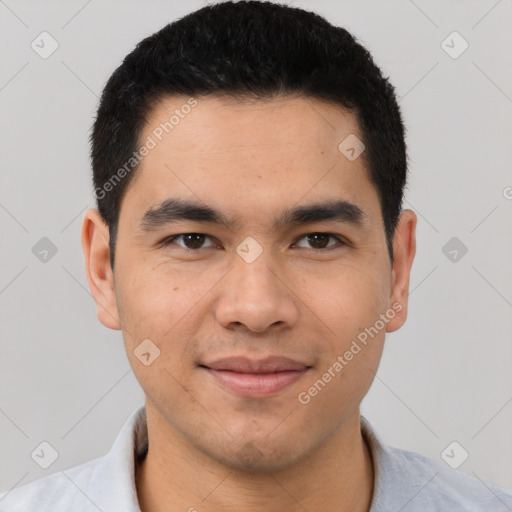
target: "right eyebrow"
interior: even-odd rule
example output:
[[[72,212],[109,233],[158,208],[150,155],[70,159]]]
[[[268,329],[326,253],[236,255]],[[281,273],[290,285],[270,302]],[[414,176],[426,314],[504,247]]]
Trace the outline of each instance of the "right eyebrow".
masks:
[[[151,231],[164,226],[164,225],[183,220],[189,220],[199,222],[222,224],[232,228],[236,223],[234,220],[230,219],[208,206],[197,203],[187,200],[175,198],[169,198],[161,203],[158,207],[147,210],[139,223],[140,228],[144,231]]]

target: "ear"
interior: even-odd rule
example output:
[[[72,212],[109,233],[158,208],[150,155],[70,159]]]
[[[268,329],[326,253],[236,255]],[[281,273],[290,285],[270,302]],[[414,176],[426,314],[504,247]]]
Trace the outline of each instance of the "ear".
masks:
[[[96,302],[98,318],[102,324],[111,329],[120,330],[120,324],[114,289],[114,278],[110,263],[109,229],[96,209],[88,209],[84,215],[81,236],[81,240],[85,263],[86,274],[90,290]]]
[[[412,265],[416,251],[416,239],[415,234],[417,222],[417,215],[411,210],[403,210],[400,216],[393,240],[393,251],[394,259],[392,267],[392,284],[389,307],[397,313],[387,324],[386,331],[391,332],[398,330],[404,324],[407,317],[410,274]]]

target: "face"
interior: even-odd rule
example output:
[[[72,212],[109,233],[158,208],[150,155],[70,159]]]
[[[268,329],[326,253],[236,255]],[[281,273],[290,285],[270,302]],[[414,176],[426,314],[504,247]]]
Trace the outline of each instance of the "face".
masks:
[[[99,319],[110,328],[121,328],[130,364],[147,397],[146,406],[161,420],[170,435],[181,437],[190,448],[231,468],[272,471],[297,463],[331,439],[349,419],[353,418],[374,377],[381,356],[385,333],[399,328],[405,319],[409,273],[414,253],[414,213],[405,211],[395,237],[395,263],[389,259],[378,195],[368,176],[364,155],[349,160],[338,146],[350,135],[363,139],[354,116],[340,107],[314,99],[289,97],[255,102],[237,102],[223,98],[196,98],[193,108],[182,108],[190,98],[168,97],[154,109],[139,140],[152,142],[122,200],[118,230],[114,277],[109,273],[106,243],[109,237],[93,212],[83,225],[89,281],[98,303]],[[168,134],[161,128],[177,109],[181,115]]]

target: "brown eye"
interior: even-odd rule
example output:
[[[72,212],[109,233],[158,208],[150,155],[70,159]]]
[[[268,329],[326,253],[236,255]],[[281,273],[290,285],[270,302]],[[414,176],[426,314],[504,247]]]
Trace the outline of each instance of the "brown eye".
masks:
[[[324,248],[329,245],[328,244],[330,236],[329,235],[321,234],[311,234],[307,236],[308,241],[312,246],[312,247],[316,249],[320,249]]]
[[[336,242],[338,242],[338,245],[343,245],[343,241],[336,236],[328,233],[310,233],[301,238],[300,240],[306,240],[310,247],[298,244],[298,246],[308,248],[319,250],[324,249],[330,248],[337,245]],[[329,244],[329,239],[335,240],[335,242]]]
[[[199,249],[213,246],[214,244],[210,243],[210,245],[205,246],[203,245],[207,239],[209,239],[208,235],[203,234],[199,233],[184,233],[186,234],[177,235],[172,237],[165,241],[165,245],[169,245],[175,243],[180,246],[186,249],[195,250]],[[178,243],[177,240],[181,240],[182,243]]]
[[[204,242],[205,236],[206,235],[192,233],[194,234],[187,234],[183,236],[183,240],[186,247],[192,249],[196,249],[201,248]]]

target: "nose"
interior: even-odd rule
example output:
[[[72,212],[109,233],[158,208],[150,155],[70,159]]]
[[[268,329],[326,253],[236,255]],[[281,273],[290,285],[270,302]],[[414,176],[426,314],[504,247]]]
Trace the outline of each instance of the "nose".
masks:
[[[272,265],[271,256],[266,254],[270,251],[264,251],[253,263],[248,263],[235,254],[233,267],[223,280],[219,292],[219,297],[215,304],[215,316],[220,325],[228,329],[246,329],[256,333],[262,333],[271,328],[284,328],[293,326],[299,318],[298,299],[293,292],[293,283],[287,283],[285,277],[281,275],[276,265]]]

